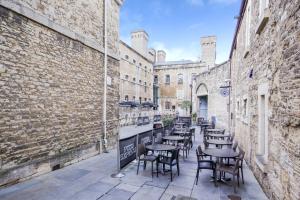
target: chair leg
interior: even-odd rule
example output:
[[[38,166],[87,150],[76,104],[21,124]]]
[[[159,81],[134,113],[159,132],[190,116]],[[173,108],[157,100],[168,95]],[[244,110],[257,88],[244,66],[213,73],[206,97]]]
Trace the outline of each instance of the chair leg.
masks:
[[[234,193],[236,193],[236,186],[235,175],[233,175],[233,181],[234,189]]]
[[[171,183],[173,179],[172,172],[172,165],[170,165],[170,169],[171,181]]]
[[[198,182],[199,172],[199,168],[197,169],[196,178],[196,186]]]
[[[137,171],[137,175],[138,175],[140,163],[140,162],[139,158],[138,161]]]
[[[153,162],[151,162],[151,169],[152,179],[153,177]]]
[[[156,162],[156,172],[158,178],[158,167],[159,163],[157,159]]]
[[[217,180],[216,182],[217,176],[216,170],[213,171],[214,175],[214,181],[216,187],[217,185]]]
[[[243,170],[243,169],[242,165],[241,167],[241,171],[242,181],[243,185],[244,183]]]
[[[177,161],[176,160],[177,164],[177,173],[179,177],[180,171],[179,166],[179,162]]]
[[[144,171],[146,168],[146,161],[144,161]]]
[[[239,172],[238,170],[237,176],[238,188],[239,186],[239,181],[240,175],[239,177]]]

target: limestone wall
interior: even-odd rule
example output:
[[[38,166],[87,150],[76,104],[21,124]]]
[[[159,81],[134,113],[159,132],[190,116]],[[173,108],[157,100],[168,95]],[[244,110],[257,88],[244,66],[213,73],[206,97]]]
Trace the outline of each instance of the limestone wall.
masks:
[[[217,127],[224,128],[229,131],[228,123],[229,109],[229,96],[222,96],[220,92],[221,90],[220,86],[226,86],[226,79],[229,79],[229,62],[225,62],[225,63],[218,65],[215,67],[198,75],[194,84],[193,99],[194,104],[193,107],[193,112],[195,112],[199,115],[199,96],[207,92],[208,106],[208,110],[207,112],[208,116],[209,121],[213,115],[215,116],[217,121],[216,124]],[[204,86],[208,91],[201,91],[202,87],[200,86]]]
[[[300,19],[299,1],[295,0],[282,0],[270,1],[263,14],[259,14],[259,1],[248,1],[245,7],[249,8],[250,12],[250,18],[247,22],[247,14],[244,13],[238,33],[236,38],[231,60],[232,66],[232,104],[233,120],[232,127],[234,128],[239,144],[246,152],[246,160],[252,169],[259,182],[270,199],[300,199],[300,114],[300,92],[300,51]],[[247,34],[250,34],[249,45],[247,45]],[[250,32],[246,34],[247,28],[250,24]],[[263,115],[266,117],[266,121],[261,121]]]
[[[0,127],[0,185],[15,182],[50,171],[57,165],[64,166],[99,153],[102,149],[103,127],[103,103],[104,55],[100,49],[94,48],[85,44],[84,40],[78,41],[63,34],[52,29],[51,23],[48,27],[43,24],[19,14],[7,8],[12,4],[4,4],[1,0],[0,11]],[[38,12],[43,12],[49,21],[56,21],[66,26],[73,31],[82,33],[86,38],[90,38],[103,48],[103,24],[102,1],[89,1],[88,6],[82,1],[28,1],[10,1],[19,6],[23,4]],[[116,143],[116,137],[118,130],[118,115],[119,89],[119,61],[109,56],[108,61],[108,75],[111,79],[107,92],[107,111],[108,149],[113,148]],[[114,19],[118,19],[119,12],[117,8],[112,15]],[[33,19],[36,15],[31,16],[24,7],[29,18]],[[113,38],[117,38],[116,32],[111,31]],[[113,0],[114,6],[119,5]],[[118,28],[118,23],[113,26]],[[65,12],[68,16],[62,16]]]

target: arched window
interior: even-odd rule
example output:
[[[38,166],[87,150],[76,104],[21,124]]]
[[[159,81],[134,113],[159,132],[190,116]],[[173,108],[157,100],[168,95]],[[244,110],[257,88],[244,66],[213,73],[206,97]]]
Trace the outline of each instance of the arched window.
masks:
[[[171,109],[171,103],[168,101],[166,101],[165,104],[165,109],[167,110]]]
[[[183,84],[183,74],[178,74],[178,84]]]
[[[170,84],[170,75],[168,73],[165,77],[165,84]]]

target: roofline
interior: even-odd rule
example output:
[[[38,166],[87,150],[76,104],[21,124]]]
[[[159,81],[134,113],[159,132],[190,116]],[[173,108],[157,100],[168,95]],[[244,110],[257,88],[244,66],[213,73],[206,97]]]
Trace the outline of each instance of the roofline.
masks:
[[[234,35],[231,47],[230,56],[229,54],[229,59],[233,58],[232,57],[232,54],[234,49],[236,45],[237,34],[238,34],[241,24],[244,14],[248,0],[242,0],[240,8],[238,21],[236,26]]]
[[[147,36],[148,37],[149,37],[148,33],[143,29],[136,29],[130,32],[132,33],[130,34],[140,32],[144,32]]]
[[[143,58],[149,62],[153,64],[153,62],[148,58],[147,58],[136,50],[124,42],[125,41],[119,40],[120,44],[121,43],[128,48],[136,53]]]

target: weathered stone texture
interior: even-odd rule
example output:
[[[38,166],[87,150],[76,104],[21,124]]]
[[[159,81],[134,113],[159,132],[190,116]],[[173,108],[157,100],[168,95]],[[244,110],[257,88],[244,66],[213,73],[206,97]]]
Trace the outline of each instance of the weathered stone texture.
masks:
[[[97,51],[28,19],[1,6],[0,7],[0,60],[2,71],[0,77],[0,185],[50,171],[52,167],[58,164],[64,166],[99,153],[101,148],[99,142],[103,137],[103,103],[104,57],[103,53]],[[108,148],[114,147],[116,143],[115,139],[118,129],[118,109],[116,105],[119,101],[118,89],[119,61],[108,58],[108,74],[112,79],[112,84],[108,88],[107,107],[108,133]],[[45,4],[43,9],[50,9]]]
[[[216,122],[217,127],[227,129],[228,132],[228,126],[229,120],[228,122],[229,99],[229,95],[225,97],[221,95],[221,86],[225,86],[229,84],[224,81],[229,78],[229,71],[230,69],[229,62],[225,62],[212,68],[207,71],[203,72],[197,76],[195,84],[193,93],[197,95],[194,96],[193,102],[195,102],[194,109],[195,111],[199,112],[199,103],[200,105],[199,99],[200,93],[201,95],[205,92],[208,96],[208,119],[211,119],[212,116],[215,116],[217,121]],[[205,91],[201,91],[202,87],[208,89]]]
[[[267,195],[272,199],[300,199],[300,105],[300,50],[300,12],[299,8],[300,4],[298,0],[285,0],[269,1],[269,19],[259,35],[255,33],[260,22],[258,18],[259,6],[259,0],[251,0],[251,25],[249,53],[245,57],[245,15],[242,20],[243,22],[238,32],[237,41],[231,61],[232,65],[232,80],[233,90],[232,103],[234,118],[235,120],[233,124],[239,143],[246,151],[246,158]],[[263,171],[257,162],[258,142],[259,129],[258,124],[259,119],[258,100],[258,88],[264,83],[269,87],[268,92],[269,98],[267,99],[268,107],[268,160]],[[241,111],[237,107],[237,102],[244,98],[248,98],[248,113],[246,117],[242,116]],[[251,70],[254,77],[250,78]]]

